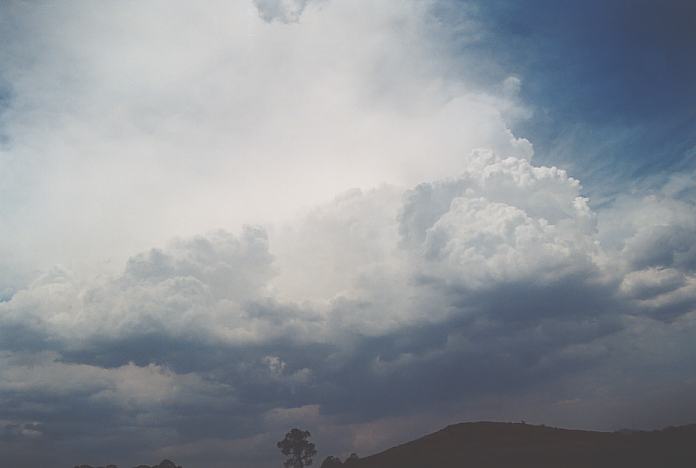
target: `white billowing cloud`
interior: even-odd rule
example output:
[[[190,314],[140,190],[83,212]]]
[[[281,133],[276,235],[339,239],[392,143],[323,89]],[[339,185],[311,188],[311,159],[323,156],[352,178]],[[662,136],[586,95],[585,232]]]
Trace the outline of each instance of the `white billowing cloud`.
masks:
[[[661,245],[668,253],[669,263],[644,267],[636,258],[635,240],[654,227],[630,220],[641,217],[641,207],[622,208],[624,224],[600,226],[577,181],[558,168],[533,165],[525,158],[503,157],[484,149],[469,155],[467,168],[457,177],[422,183],[409,190],[390,185],[367,191],[354,190],[312,210],[293,222],[266,228],[246,226],[238,236],[223,232],[173,241],[167,246],[130,257],[122,273],[92,282],[58,268],[50,271],[0,305],[4,324],[29,329],[78,350],[102,340],[154,335],[231,345],[266,344],[282,338],[301,343],[331,343],[352,332],[376,337],[419,324],[441,322],[463,312],[442,293],[461,295],[458,303],[475,301],[474,313],[487,314],[486,298],[495,299],[510,286],[528,288],[546,308],[552,308],[559,288],[571,281],[576,295],[585,288],[604,288],[606,308],[617,293],[628,301],[621,310],[644,311],[679,305],[689,310],[694,280],[683,259],[678,245]],[[277,371],[284,362],[280,356],[267,354],[275,359]],[[628,229],[625,240],[618,240],[618,229]],[[664,229],[678,232],[682,227],[661,224]],[[684,211],[686,203],[673,201],[674,206]],[[651,212],[657,208],[647,203],[643,208]]]
[[[461,274],[473,283],[474,287],[499,282],[524,280],[535,276],[540,280],[556,278],[565,266],[572,268],[583,267],[587,262],[587,252],[575,246],[572,238],[564,239],[555,226],[549,224],[543,219],[535,219],[528,216],[524,211],[506,204],[491,202],[483,198],[462,198],[454,199],[448,212],[428,231],[425,242],[426,254],[430,258],[447,262],[452,274]]]
[[[353,287],[356,279],[387,269],[386,276],[394,276],[405,268],[399,249],[398,215],[404,190],[396,186],[382,186],[375,189],[365,191],[356,189],[341,194],[332,201],[313,208],[298,219],[273,229],[271,236],[279,275],[273,280],[275,292],[288,300],[298,301],[331,299],[344,293]]]
[[[420,185],[410,192],[401,215],[400,231],[405,241],[418,247],[432,264],[447,267],[450,279],[460,278],[468,288],[535,278],[539,281],[558,278],[564,275],[593,267],[594,262],[601,260],[596,238],[595,216],[589,208],[587,199],[580,195],[580,184],[563,171],[553,167],[535,167],[525,160],[516,158],[502,158],[490,152],[480,151],[475,153],[471,163],[462,176],[448,181]]]
[[[292,228],[274,231],[273,249],[278,253],[279,276],[273,280],[275,291],[294,301],[311,300],[333,300],[332,327],[353,326],[368,334],[403,326],[413,320],[434,319],[447,309],[435,310],[425,302],[436,300],[413,279],[426,276],[446,284],[475,290],[501,287],[505,284],[533,280],[536,284],[558,281],[574,274],[602,281],[600,272],[606,260],[598,243],[595,215],[580,192],[580,184],[558,168],[533,166],[526,159],[500,156],[482,149],[469,156],[466,169],[457,177],[420,184],[408,191],[391,185],[367,192],[352,191],[310,212]]]
[[[268,296],[267,288],[273,272],[266,233],[261,228],[245,227],[239,237],[223,232],[173,242],[165,249],[154,249],[130,258],[122,274],[117,277],[96,282],[84,283],[68,271],[56,269],[44,274],[28,288],[17,292],[9,301],[0,304],[4,324],[14,325],[30,323],[34,330],[78,347],[87,342],[104,338],[124,339],[155,334],[177,337],[196,338],[203,341],[211,339],[239,342],[257,341],[260,337],[283,332],[262,320],[257,320],[242,308],[249,301],[258,301]]]
[[[232,345],[269,343],[281,338],[303,343],[330,343],[352,333],[379,336],[422,323],[438,323],[460,313],[441,297],[441,287],[462,289],[459,294],[495,294],[507,285],[532,283],[537,290],[575,276],[579,282],[606,282],[601,273],[606,260],[597,240],[596,218],[579,192],[580,184],[556,168],[534,166],[525,159],[498,156],[487,150],[470,155],[468,168],[458,177],[419,185],[407,191],[391,185],[369,191],[352,191],[307,213],[298,222],[273,228],[270,237],[263,228],[246,227],[239,236],[221,232],[173,242],[167,247],[130,257],[122,274],[95,282],[83,281],[63,270],[50,271],[0,306],[4,323],[49,337],[74,350],[93,346],[101,340],[120,340],[151,335]]]
[[[592,214],[587,205],[587,200],[580,196],[580,185],[578,181],[568,176],[564,171],[554,167],[543,167],[535,166],[525,159],[498,155],[490,151],[475,151],[466,167],[459,176],[452,179],[431,184],[427,183],[417,186],[409,195],[411,203],[407,204],[402,215],[402,233],[405,238],[422,240],[428,227],[440,216],[447,211],[452,200],[461,196],[472,197],[482,197],[492,202],[500,202],[520,209],[534,217],[543,218],[554,224],[564,224],[571,220],[579,232],[590,232],[593,228]]]
[[[1,154],[3,192],[11,195],[1,209],[5,227],[0,238],[0,253],[14,262],[13,270],[32,270],[60,263],[74,270],[113,271],[132,253],[174,238],[221,228],[236,230],[243,224],[289,219],[298,209],[313,206],[355,186],[365,189],[385,183],[409,185],[462,172],[471,148],[488,147],[506,155],[531,158],[531,143],[512,135],[505,122],[518,106],[512,98],[481,93],[462,81],[451,67],[449,46],[439,40],[442,25],[431,14],[432,2],[348,1],[250,1],[213,1],[200,8],[184,2],[78,4],[14,3],[3,6],[3,16],[16,27],[2,36],[2,76],[12,87],[12,99],[3,114],[2,131],[8,138]],[[259,16],[259,10],[282,20],[268,22]],[[302,12],[300,22],[283,23]]]
[[[239,237],[223,232],[216,232],[204,237],[176,241],[165,251],[155,249],[131,258],[127,264],[123,279],[125,284],[136,284],[144,282],[155,282],[174,277],[192,278],[206,285],[214,298],[242,301],[248,298],[258,296],[272,274],[272,257],[268,250],[268,241],[265,231],[259,227],[245,227]]]
[[[631,336],[653,336],[649,324],[657,317],[659,334],[679,333],[679,346],[664,356],[682,356],[691,329],[668,325],[668,321],[693,322],[696,285],[687,250],[675,234],[690,228],[690,202],[663,194],[640,199],[641,204],[625,199],[596,213],[581,192],[581,184],[558,168],[538,166],[526,159],[479,149],[466,157],[466,167],[455,176],[423,182],[409,188],[393,184],[366,190],[351,190],[285,223],[176,239],[163,247],[131,256],[120,273],[94,278],[54,267],[0,304],[0,329],[6,350],[0,394],[31,394],[33,399],[57,398],[69,408],[77,394],[86,393],[91,404],[130,410],[123,425],[155,424],[160,432],[174,419],[167,408],[194,405],[199,418],[214,428],[227,410],[240,420],[239,441],[302,417],[340,432],[341,418],[351,414],[353,424],[430,408],[434,401],[455,404],[463,394],[472,401],[515,387],[521,392],[538,382],[554,382],[581,369],[606,369],[629,364]],[[213,429],[199,436],[177,426],[180,436],[174,445],[191,449],[191,456],[210,446],[226,454],[225,436]],[[28,410],[12,417],[12,434],[43,415]],[[642,248],[662,249],[654,261]],[[584,398],[598,398],[590,388]],[[448,390],[438,387],[444,377]]]

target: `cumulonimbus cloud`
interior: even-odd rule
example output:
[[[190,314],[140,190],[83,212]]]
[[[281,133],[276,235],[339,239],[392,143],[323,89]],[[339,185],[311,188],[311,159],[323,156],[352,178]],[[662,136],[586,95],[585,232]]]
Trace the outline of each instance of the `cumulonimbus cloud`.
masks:
[[[674,251],[659,256],[661,263],[636,261],[636,239],[653,238],[654,225],[631,225],[620,239],[614,225],[604,225],[581,194],[579,183],[560,169],[532,165],[528,160],[478,151],[469,156],[469,168],[456,178],[425,182],[406,190],[394,186],[345,194],[281,229],[246,228],[237,235],[221,232],[175,241],[168,246],[131,257],[120,275],[96,282],[84,281],[59,270],[46,274],[0,305],[3,329],[22,333],[26,340],[4,340],[6,352],[38,357],[41,366],[29,368],[8,354],[2,371],[5,383],[0,392],[39,400],[80,391],[97,407],[106,404],[161,408],[163,395],[173,404],[203,405],[210,424],[217,424],[213,407],[256,407],[260,411],[314,405],[326,416],[360,418],[386,417],[430,405],[434,397],[441,402],[489,396],[514,385],[519,388],[554,381],[575,370],[591,368],[610,358],[607,347],[620,345],[630,326],[625,317],[680,317],[693,313],[693,271],[680,244],[660,246]],[[641,210],[655,210],[653,203],[627,207],[620,203],[613,207],[625,220],[641,218]],[[37,384],[55,372],[83,377],[69,379],[76,387]],[[678,213],[694,208],[688,202],[659,198]],[[113,380],[125,379],[137,392],[128,397]],[[325,285],[324,292],[306,285],[316,282]],[[673,238],[679,239],[683,226],[675,225]],[[184,394],[171,389],[192,385]],[[28,423],[17,419],[12,427]],[[151,367],[153,361],[167,368]]]
[[[31,33],[6,38],[11,48],[2,47],[3,75],[13,86],[13,98],[3,117],[3,133],[10,136],[2,150],[2,190],[15,200],[0,208],[8,226],[0,235],[0,249],[24,274],[0,270],[0,332],[0,444],[20,466],[32,466],[67,433],[61,460],[83,445],[115,455],[126,446],[133,455],[166,448],[200,461],[207,449],[225,453],[255,450],[285,423],[308,421],[334,431],[371,424],[397,431],[401,419],[447,408],[490,399],[522,401],[530,388],[545,387],[543,406],[579,416],[585,407],[566,403],[610,399],[622,383],[597,377],[624,371],[623,383],[643,375],[631,367],[643,353],[654,357],[652,372],[666,362],[687,366],[685,355],[694,330],[696,206],[691,183],[674,180],[649,193],[623,195],[595,208],[579,182],[561,169],[534,163],[532,143],[511,133],[507,122],[526,113],[516,94],[523,82],[516,76],[496,85],[502,93],[477,88],[457,77],[456,53],[440,41],[431,2],[259,1],[243,5],[221,1],[209,9],[193,9],[184,3],[133,5],[111,4],[75,12],[55,4],[10,4],[5,10]],[[33,61],[21,60],[12,50],[32,50]],[[663,365],[666,387],[679,380]],[[675,343],[670,349],[658,349],[655,337]],[[576,383],[577,392],[559,389],[567,380]],[[249,466],[264,466],[264,456],[249,459]]]

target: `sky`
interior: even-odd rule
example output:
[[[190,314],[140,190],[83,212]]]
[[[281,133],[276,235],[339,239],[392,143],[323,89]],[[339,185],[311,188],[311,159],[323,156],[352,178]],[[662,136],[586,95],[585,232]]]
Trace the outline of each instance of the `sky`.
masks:
[[[15,468],[72,466],[79,463],[133,465],[170,458],[188,468],[275,467],[282,461],[275,444],[291,426],[311,430],[321,459],[329,455],[369,454],[453,423],[478,420],[517,421],[586,429],[654,428],[696,422],[696,61],[696,6],[689,1],[263,0],[53,2],[11,0],[0,3],[0,453]]]

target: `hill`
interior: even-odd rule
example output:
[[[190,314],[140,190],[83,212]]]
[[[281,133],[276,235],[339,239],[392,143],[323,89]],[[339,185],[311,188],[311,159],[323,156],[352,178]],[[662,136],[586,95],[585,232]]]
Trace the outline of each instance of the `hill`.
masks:
[[[696,425],[673,427],[658,431],[634,431],[602,432],[571,430],[517,423],[502,423],[480,422],[453,425],[430,435],[371,456],[334,466],[348,466],[352,468],[622,468],[691,468],[696,467]]]

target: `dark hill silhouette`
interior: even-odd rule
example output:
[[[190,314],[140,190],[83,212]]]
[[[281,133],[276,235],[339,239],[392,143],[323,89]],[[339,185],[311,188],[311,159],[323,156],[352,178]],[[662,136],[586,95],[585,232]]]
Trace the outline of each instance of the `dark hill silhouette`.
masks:
[[[562,429],[518,423],[502,423],[480,422],[453,425],[435,433],[374,455],[339,465],[354,468],[622,468],[696,468],[696,425],[683,426],[648,432],[640,431],[599,432]]]
[[[170,460],[165,459],[158,464],[150,466],[151,465],[139,465],[134,468],[183,468]],[[105,467],[100,466],[96,467],[92,467],[91,465],[86,465],[77,465],[73,468],[118,468],[118,466],[110,464]]]

